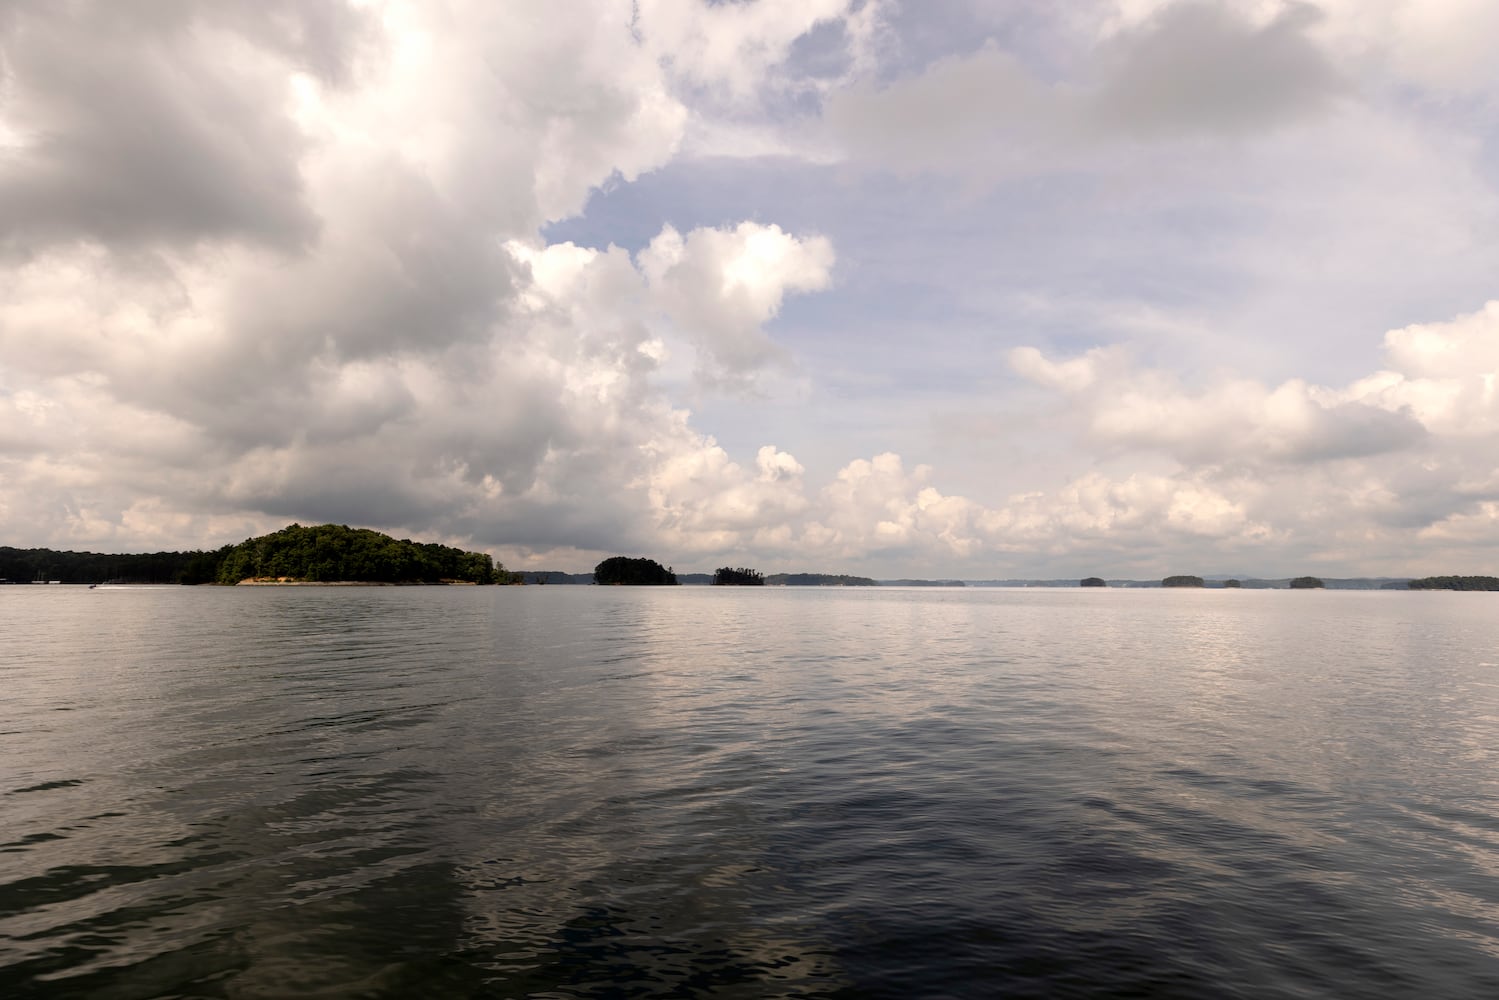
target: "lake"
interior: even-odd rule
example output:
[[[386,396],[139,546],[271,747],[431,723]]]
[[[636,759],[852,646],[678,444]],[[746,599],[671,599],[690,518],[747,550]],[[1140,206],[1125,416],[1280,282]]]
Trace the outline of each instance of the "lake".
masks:
[[[0,588],[0,995],[15,998],[535,996],[539,997],[1499,997],[1499,594],[1467,593],[1104,590],[549,588]]]

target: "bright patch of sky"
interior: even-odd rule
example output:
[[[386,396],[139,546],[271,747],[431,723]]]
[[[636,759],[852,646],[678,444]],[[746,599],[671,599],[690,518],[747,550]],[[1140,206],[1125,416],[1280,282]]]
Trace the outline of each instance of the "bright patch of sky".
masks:
[[[562,16],[556,3],[243,1],[208,5],[21,2],[0,15],[0,543],[109,551],[216,546],[295,521],[348,523],[488,550],[510,566],[584,571],[607,554],[646,554],[684,570],[736,565],[900,577],[1155,576],[1173,572],[1350,575],[1494,572],[1499,561],[1499,73],[1484,41],[1499,32],[1499,8],[1482,0],[998,3],[958,0],[593,0]]]

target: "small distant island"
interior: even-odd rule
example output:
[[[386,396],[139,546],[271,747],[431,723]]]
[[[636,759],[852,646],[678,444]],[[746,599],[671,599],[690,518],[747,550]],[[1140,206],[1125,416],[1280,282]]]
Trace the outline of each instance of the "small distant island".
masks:
[[[1167,588],[1201,588],[1205,586],[1203,577],[1191,575],[1176,575],[1163,578],[1161,586]]]
[[[1317,577],[1307,576],[1293,578],[1288,585],[1290,589],[1325,589],[1325,582]]]
[[[674,586],[679,584],[674,571],[649,558],[616,556],[604,560],[597,565],[594,572],[594,583],[601,585],[657,586],[662,585]]]
[[[712,586],[763,586],[766,582],[763,574],[753,569],[723,567],[715,570]]]
[[[1104,579],[1097,577],[1089,577],[1081,580],[1079,586],[1084,587],[1107,587],[1108,585]]]

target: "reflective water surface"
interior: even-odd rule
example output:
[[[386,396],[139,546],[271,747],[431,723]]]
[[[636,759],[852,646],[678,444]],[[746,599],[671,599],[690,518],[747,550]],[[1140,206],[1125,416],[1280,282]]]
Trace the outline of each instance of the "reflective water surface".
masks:
[[[0,587],[0,995],[11,997],[549,996],[554,997],[1499,996],[1499,602],[1493,594],[1217,591],[500,588],[103,590]]]

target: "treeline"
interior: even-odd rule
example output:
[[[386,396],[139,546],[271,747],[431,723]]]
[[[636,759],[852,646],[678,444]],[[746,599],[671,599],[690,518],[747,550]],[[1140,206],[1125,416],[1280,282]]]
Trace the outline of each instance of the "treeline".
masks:
[[[1436,576],[1409,581],[1408,587],[1412,590],[1494,591],[1499,591],[1499,577],[1487,576]]]
[[[469,552],[453,547],[394,538],[376,531],[329,524],[309,527],[293,524],[279,531],[220,549],[215,581],[231,585],[247,579],[289,579],[317,582],[441,583],[450,581],[478,584],[508,583],[510,575],[486,553]]]
[[[233,584],[249,578],[284,578],[313,582],[438,583],[448,581],[484,584],[511,582],[511,575],[486,554],[435,544],[399,539],[368,529],[356,529],[341,525],[293,526],[216,550],[124,555],[0,547],[0,579],[20,583],[39,579],[69,583]]]
[[[148,584],[211,583],[216,579],[217,553],[200,551],[117,554],[54,550],[42,548],[26,549],[0,546],[0,582],[29,583],[35,580],[57,581],[66,584],[86,584],[113,581]]]

